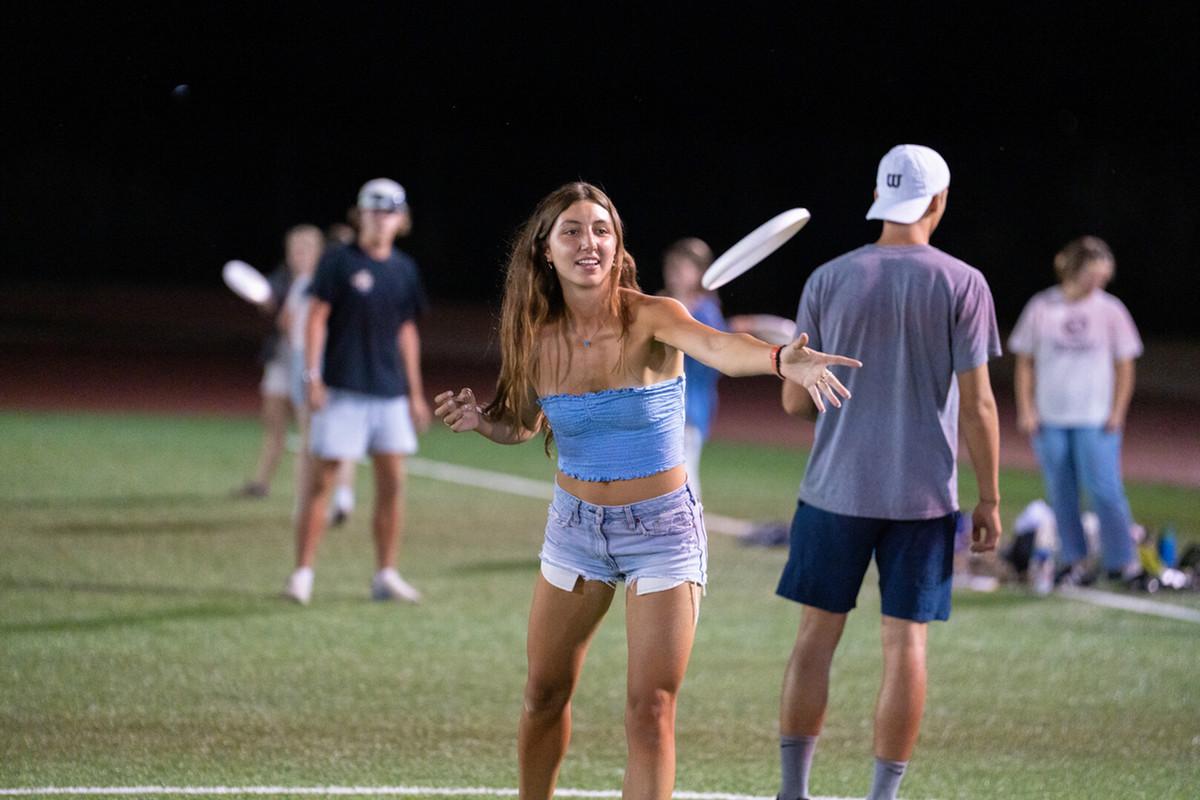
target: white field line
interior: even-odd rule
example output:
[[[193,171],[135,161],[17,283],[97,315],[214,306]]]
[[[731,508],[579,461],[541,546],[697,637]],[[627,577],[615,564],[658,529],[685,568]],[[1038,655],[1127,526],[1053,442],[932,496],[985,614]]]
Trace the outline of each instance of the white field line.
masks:
[[[409,472],[415,475],[473,487],[493,490],[543,500],[550,500],[554,485],[546,482],[509,475],[504,473],[419,458],[410,458],[408,462]],[[1200,611],[1155,601],[1091,589],[1065,588],[1060,593],[1065,597],[1099,606],[1200,624]],[[704,512],[706,526],[709,531],[736,537],[745,537],[754,525],[749,521]]]
[[[412,457],[407,460],[407,471],[411,474],[457,484],[496,491],[535,499],[550,500],[553,494],[553,485],[544,481],[525,478],[494,471]]]
[[[1058,591],[1062,596],[1100,606],[1195,623],[1200,623],[1200,610],[1154,601],[1147,599],[1080,587],[1063,587]]]
[[[249,786],[241,787],[219,786],[156,786],[72,787],[0,788],[0,796],[260,796],[312,796],[386,797],[391,796],[440,797],[516,797],[519,791],[510,788],[389,786],[367,787],[341,786]],[[774,800],[774,797],[727,793],[676,791],[673,796],[679,800]],[[622,793],[618,790],[557,789],[556,797],[587,798],[620,798]],[[853,800],[849,798],[826,797],[812,800]]]

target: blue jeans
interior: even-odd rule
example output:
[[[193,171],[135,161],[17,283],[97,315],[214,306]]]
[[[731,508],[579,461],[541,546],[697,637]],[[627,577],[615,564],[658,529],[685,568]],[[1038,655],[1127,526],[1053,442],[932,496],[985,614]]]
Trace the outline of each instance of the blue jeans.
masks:
[[[1043,425],[1033,438],[1033,446],[1042,469],[1048,499],[1054,511],[1060,540],[1060,560],[1070,565],[1087,557],[1087,547],[1080,514],[1080,487],[1084,489],[1099,520],[1103,568],[1109,571],[1121,570],[1134,561],[1135,555],[1130,533],[1132,518],[1122,483],[1120,468],[1121,433],[1108,433],[1101,427],[1063,428]]]

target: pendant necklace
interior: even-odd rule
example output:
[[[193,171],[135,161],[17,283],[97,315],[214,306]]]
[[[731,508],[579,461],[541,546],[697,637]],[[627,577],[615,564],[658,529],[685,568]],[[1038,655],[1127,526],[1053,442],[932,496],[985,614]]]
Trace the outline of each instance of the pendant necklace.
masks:
[[[591,348],[592,340],[604,327],[605,323],[603,320],[601,322],[592,333],[581,338],[582,346],[585,348]]]

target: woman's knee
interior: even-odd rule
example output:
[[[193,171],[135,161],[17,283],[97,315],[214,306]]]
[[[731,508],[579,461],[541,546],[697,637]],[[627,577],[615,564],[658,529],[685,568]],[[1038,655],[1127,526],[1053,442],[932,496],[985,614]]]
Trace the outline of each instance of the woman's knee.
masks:
[[[535,716],[558,716],[565,709],[573,693],[574,687],[572,681],[531,675],[526,682],[523,698],[523,708],[527,714]]]
[[[631,734],[636,734],[658,736],[673,729],[675,714],[677,693],[667,689],[658,688],[647,690],[631,690],[627,698],[626,719],[626,726]]]

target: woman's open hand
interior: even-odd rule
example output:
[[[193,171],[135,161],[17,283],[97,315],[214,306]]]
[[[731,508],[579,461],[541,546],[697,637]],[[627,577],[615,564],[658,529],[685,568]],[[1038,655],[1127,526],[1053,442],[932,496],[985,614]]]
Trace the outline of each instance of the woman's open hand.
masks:
[[[802,332],[792,343],[784,347],[780,354],[780,369],[784,378],[799,384],[808,391],[813,400],[818,412],[825,412],[825,401],[840,409],[842,399],[850,399],[851,393],[828,368],[833,365],[839,365],[859,368],[863,363],[851,357],[823,353],[807,347],[808,335]]]

